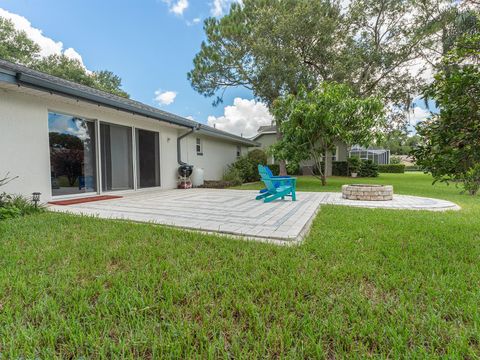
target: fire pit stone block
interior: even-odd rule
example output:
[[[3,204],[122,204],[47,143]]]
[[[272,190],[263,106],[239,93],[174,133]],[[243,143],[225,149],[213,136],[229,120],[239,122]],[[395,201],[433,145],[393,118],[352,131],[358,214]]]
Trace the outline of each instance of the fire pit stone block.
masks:
[[[352,184],[348,185],[342,185],[342,198],[352,200],[373,201],[387,201],[393,199],[393,186],[389,185],[360,184]]]

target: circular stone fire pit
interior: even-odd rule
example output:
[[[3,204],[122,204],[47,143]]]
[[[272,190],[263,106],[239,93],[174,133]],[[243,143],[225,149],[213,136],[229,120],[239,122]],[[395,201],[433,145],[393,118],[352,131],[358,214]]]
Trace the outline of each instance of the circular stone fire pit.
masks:
[[[393,186],[389,185],[382,185],[360,184],[353,184],[349,185],[342,185],[342,198],[352,200],[375,201],[385,201],[393,199]]]

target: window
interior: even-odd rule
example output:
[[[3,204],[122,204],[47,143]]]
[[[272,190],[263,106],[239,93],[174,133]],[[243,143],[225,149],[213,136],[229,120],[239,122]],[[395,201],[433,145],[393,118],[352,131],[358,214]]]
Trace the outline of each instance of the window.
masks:
[[[237,146],[236,155],[237,158],[241,157],[241,146]]]
[[[78,194],[91,192],[95,192],[97,188],[96,173],[95,122],[68,115],[49,112],[48,117],[49,140],[50,150],[51,182],[53,196]]]
[[[203,155],[203,150],[202,143],[200,138],[196,138],[196,151],[197,155]]]
[[[332,161],[337,161],[338,157],[338,155],[339,147],[337,146],[336,145],[335,150],[332,155]]]

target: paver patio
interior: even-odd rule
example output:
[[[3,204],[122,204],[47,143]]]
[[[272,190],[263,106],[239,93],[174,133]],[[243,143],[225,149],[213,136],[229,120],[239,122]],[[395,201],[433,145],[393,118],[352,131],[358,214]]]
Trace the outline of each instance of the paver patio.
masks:
[[[458,206],[448,201],[408,196],[396,195],[392,201],[366,202],[341,199],[341,193],[297,192],[297,202],[289,200],[266,203],[254,199],[258,191],[205,189],[184,190],[150,191],[129,194],[117,199],[64,206],[51,205],[51,210],[77,214],[94,215],[102,218],[121,219],[143,222],[149,222],[195,230],[233,235],[245,238],[282,244],[294,244],[299,242],[305,237],[316,214],[322,204],[326,204],[401,209],[429,210],[433,211],[458,210]]]

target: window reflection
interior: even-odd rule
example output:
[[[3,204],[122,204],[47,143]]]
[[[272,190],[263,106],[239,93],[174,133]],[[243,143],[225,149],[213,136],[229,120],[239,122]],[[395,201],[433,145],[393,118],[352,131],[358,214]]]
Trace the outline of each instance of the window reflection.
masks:
[[[50,152],[51,180],[53,196],[74,194],[91,192],[95,192],[97,188],[96,184],[95,137],[95,123],[90,121],[68,115],[50,112],[48,117]]]

